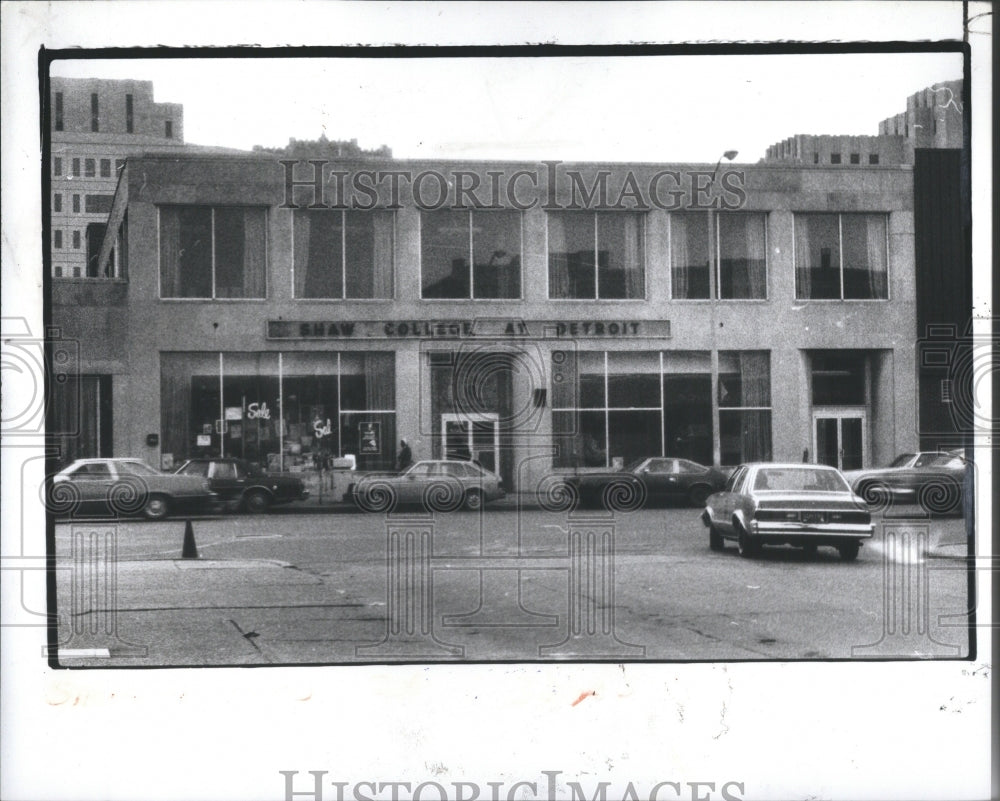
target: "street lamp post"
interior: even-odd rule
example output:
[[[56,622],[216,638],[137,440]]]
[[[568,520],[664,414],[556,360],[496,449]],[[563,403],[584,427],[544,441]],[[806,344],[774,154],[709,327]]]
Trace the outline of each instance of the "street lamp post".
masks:
[[[713,440],[713,465],[721,465],[721,437],[718,386],[719,360],[717,344],[716,302],[720,293],[719,283],[720,279],[717,254],[718,234],[716,230],[714,200],[709,203],[708,213],[709,259],[709,272],[711,347],[710,359],[711,363],[712,423],[714,433]],[[739,153],[735,150],[727,150],[720,156],[713,171],[709,191],[711,196],[722,160],[732,161]]]

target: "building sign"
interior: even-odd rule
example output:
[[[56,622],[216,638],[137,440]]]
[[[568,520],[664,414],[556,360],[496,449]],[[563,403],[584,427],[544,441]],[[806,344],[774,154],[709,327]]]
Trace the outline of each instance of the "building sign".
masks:
[[[545,339],[576,339],[580,338],[617,339],[670,338],[670,320],[599,320],[529,321],[513,318],[478,318],[473,320],[302,321],[268,320],[266,335],[270,340],[416,339],[474,339],[478,338]]]

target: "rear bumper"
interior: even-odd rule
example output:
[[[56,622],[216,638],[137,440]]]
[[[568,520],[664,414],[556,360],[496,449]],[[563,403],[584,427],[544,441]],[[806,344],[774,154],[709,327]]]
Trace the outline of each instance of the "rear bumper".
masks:
[[[875,525],[871,523],[865,524],[807,524],[799,522],[761,521],[754,520],[749,523],[749,534],[754,537],[771,538],[784,541],[799,540],[804,541],[824,539],[867,539],[873,537]]]

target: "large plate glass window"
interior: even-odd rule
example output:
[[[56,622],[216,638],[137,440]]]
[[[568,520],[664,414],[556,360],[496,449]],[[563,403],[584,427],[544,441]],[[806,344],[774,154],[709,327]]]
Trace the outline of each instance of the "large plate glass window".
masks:
[[[393,296],[394,226],[393,212],[385,210],[298,209],[294,212],[294,289],[296,298],[323,299],[388,299]]]
[[[257,207],[161,206],[159,210],[160,262],[161,298],[222,299],[261,299],[265,297],[266,250],[266,209]]]
[[[770,374],[769,351],[719,351],[718,395],[720,440],[720,464],[732,465],[753,461],[770,461],[772,457]]]
[[[422,297],[426,299],[515,299],[521,296],[521,215],[519,211],[496,210],[460,210],[444,209],[423,212],[421,216],[421,253]]]
[[[796,298],[815,300],[831,299],[860,300],[888,299],[888,269],[887,214],[859,214],[801,213],[794,216],[795,238]]]
[[[570,211],[548,213],[549,297],[553,299],[641,299],[645,296],[644,243],[644,219],[642,214],[633,212],[587,212]]]
[[[670,216],[670,237],[672,298],[677,299],[763,299],[767,296],[766,255],[766,214],[751,212],[675,212]]]

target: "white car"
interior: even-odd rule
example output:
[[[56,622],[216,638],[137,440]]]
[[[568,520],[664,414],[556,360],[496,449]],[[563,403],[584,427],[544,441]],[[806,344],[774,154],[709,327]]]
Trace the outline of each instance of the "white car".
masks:
[[[188,511],[207,511],[216,503],[218,495],[211,491],[207,480],[203,477],[170,474],[157,470],[139,459],[125,458],[89,458],[75,461],[54,476],[46,491],[47,509],[58,516],[71,515],[78,511],[95,512],[117,515],[141,514],[150,519],[163,519],[173,512]]]

